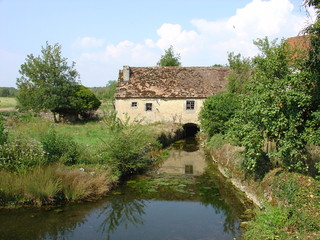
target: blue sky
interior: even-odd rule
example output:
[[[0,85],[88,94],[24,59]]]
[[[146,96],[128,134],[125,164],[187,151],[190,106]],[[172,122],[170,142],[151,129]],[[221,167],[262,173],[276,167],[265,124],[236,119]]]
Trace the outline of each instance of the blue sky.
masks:
[[[227,0],[223,1],[205,0],[163,0],[159,1],[143,0],[36,0],[0,0],[0,86],[15,87],[16,79],[19,75],[18,70],[28,54],[40,55],[41,48],[48,41],[51,45],[58,43],[62,45],[62,55],[72,62],[76,62],[76,68],[80,74],[80,79],[82,84],[89,87],[105,86],[109,80],[116,80],[119,70],[123,65],[136,66],[155,66],[163,52],[172,45],[175,52],[181,55],[182,66],[209,66],[215,64],[227,64],[227,52],[240,53],[244,56],[253,56],[257,54],[257,49],[252,43],[255,39],[267,36],[271,39],[296,36],[310,20],[307,16],[301,0]]]

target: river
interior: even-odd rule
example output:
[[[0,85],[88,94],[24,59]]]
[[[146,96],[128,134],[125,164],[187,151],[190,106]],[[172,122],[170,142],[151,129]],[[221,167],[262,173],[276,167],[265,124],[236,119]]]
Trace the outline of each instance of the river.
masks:
[[[169,148],[169,158],[159,164],[145,174],[132,177],[125,181],[105,198],[98,201],[75,204],[69,204],[60,208],[50,209],[0,209],[0,239],[89,239],[138,240],[207,240],[240,239],[241,231],[239,224],[241,216],[244,212],[247,205],[241,194],[234,190],[231,184],[222,177],[193,137],[175,143]]]

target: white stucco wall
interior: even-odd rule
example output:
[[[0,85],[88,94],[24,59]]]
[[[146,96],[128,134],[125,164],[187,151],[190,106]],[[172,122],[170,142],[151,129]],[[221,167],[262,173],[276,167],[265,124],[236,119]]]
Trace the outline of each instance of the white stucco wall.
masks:
[[[149,99],[116,99],[115,103],[115,107],[119,118],[124,120],[127,113],[131,120],[138,119],[138,120],[142,119],[146,123],[159,122],[157,121],[168,122],[173,122],[185,124],[186,123],[199,123],[198,116],[204,100],[205,99],[153,99],[147,98]],[[191,101],[195,101],[194,110],[186,110],[186,100]],[[152,111],[146,111],[146,103],[152,103]],[[132,107],[132,102],[137,102],[137,107]]]

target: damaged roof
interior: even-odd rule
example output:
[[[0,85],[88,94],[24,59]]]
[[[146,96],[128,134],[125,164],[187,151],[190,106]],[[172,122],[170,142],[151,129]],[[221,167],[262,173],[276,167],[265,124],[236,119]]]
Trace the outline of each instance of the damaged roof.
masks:
[[[309,35],[301,35],[303,36],[299,36],[288,38],[286,41],[288,45],[290,50],[294,52],[291,53],[293,59],[302,58],[308,58],[310,47],[311,49],[311,36]]]
[[[225,89],[227,82],[227,76],[230,70],[228,67],[132,67],[124,66],[123,70],[120,70],[116,92],[116,98],[205,98]]]

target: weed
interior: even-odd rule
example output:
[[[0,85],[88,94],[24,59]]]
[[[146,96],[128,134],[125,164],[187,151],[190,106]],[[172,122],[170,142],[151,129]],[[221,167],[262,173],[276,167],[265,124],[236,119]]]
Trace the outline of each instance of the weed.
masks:
[[[227,139],[226,141],[223,134],[216,134],[211,137],[209,142],[208,145],[209,148],[213,148],[217,149],[221,148],[224,144],[228,143]]]
[[[31,168],[40,165],[44,164],[44,159],[45,153],[42,148],[41,144],[36,140],[29,138],[22,137],[9,141],[0,146],[0,168],[10,170],[21,172],[26,172]]]
[[[1,180],[0,183],[0,206],[15,205],[13,206],[26,205],[39,206],[46,205],[59,204],[68,201],[74,201],[100,197],[106,194],[110,189],[113,183],[117,181],[117,177],[113,175],[110,169],[105,167],[93,167],[84,169],[55,165],[36,168],[26,173],[21,173],[4,171],[0,171]]]
[[[78,144],[69,136],[58,134],[54,128],[51,128],[43,138],[41,141],[44,150],[47,154],[47,162],[50,163],[54,162],[59,161],[65,164],[66,165],[71,165],[76,164],[80,155],[80,148]]]
[[[133,173],[144,168],[153,162],[152,154],[150,154],[154,148],[160,148],[160,144],[155,139],[151,132],[147,131],[146,128],[138,123],[129,124],[129,117],[127,120],[123,121],[116,117],[115,113],[111,113],[111,114],[106,120],[110,132],[112,133],[109,141],[105,141],[105,146],[103,150],[103,156],[102,163],[111,166],[115,169],[117,169],[124,175]]]
[[[102,196],[106,194],[110,190],[111,186],[116,179],[112,175],[110,169],[106,169],[98,170],[96,167],[92,170],[84,168],[72,168],[74,169],[62,168],[61,167],[56,169],[56,175],[61,179],[62,185],[62,190],[64,193],[67,200],[82,200]]]
[[[290,229],[292,229],[292,226],[296,219],[292,215],[290,208],[267,206],[265,210],[261,212],[259,212],[254,222],[250,222],[248,230],[244,233],[244,239],[260,239],[281,240],[290,239]]]

